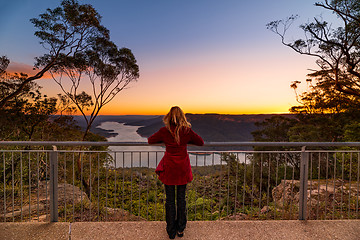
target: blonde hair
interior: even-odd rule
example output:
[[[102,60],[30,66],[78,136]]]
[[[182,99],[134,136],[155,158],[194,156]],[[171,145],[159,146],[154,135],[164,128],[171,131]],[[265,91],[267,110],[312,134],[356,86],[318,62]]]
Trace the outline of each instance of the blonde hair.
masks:
[[[191,124],[188,122],[184,113],[181,109],[181,108],[177,106],[173,106],[168,113],[164,116],[163,121],[166,127],[174,137],[176,142],[179,144],[180,142],[180,138],[179,133],[181,128],[191,128]],[[175,128],[174,133],[171,129],[171,126],[175,126]]]

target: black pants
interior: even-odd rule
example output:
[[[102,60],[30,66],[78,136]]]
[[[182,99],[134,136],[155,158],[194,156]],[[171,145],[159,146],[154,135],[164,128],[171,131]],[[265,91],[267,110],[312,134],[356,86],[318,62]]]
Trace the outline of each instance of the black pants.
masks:
[[[169,236],[175,236],[176,231],[180,232],[184,231],[187,222],[186,209],[186,201],[185,196],[186,184],[184,185],[165,185],[166,199],[165,207],[166,211],[166,221],[167,225],[166,229]],[[176,188],[176,205],[175,202],[175,186]]]

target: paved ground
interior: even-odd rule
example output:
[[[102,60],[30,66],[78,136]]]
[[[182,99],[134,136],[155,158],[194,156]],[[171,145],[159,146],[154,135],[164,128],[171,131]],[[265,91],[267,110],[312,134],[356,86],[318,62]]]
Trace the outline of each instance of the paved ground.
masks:
[[[235,221],[189,222],[183,238],[183,240],[194,239],[214,240],[231,239],[258,239],[295,240],[299,239],[304,240],[310,239],[323,240],[335,239],[348,240],[356,240],[360,239],[360,220],[297,221]],[[99,223],[84,222],[80,223],[0,223],[0,239],[14,239],[18,240],[29,239],[72,239],[70,240],[84,239],[88,240],[95,239],[109,239],[113,240],[118,239],[150,239],[154,240],[161,239],[168,239],[165,229],[165,222],[105,222]]]

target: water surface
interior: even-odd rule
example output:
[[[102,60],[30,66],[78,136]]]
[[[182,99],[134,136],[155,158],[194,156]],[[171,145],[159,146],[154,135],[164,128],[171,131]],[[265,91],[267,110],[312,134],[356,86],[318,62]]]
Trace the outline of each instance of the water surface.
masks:
[[[115,160],[113,166],[116,167],[146,167],[155,168],[163,156],[164,155],[165,147],[148,145],[150,146],[110,146],[109,149],[114,152],[112,155]],[[118,135],[106,139],[110,142],[147,142],[147,138],[140,136],[136,131],[140,126],[131,126],[116,122],[103,122],[97,127],[106,130],[110,130]],[[196,153],[189,153],[191,166],[204,166],[224,164],[226,163],[220,161],[220,154],[216,153],[215,154],[207,153],[198,154]],[[244,162],[245,154],[239,154],[240,162]]]

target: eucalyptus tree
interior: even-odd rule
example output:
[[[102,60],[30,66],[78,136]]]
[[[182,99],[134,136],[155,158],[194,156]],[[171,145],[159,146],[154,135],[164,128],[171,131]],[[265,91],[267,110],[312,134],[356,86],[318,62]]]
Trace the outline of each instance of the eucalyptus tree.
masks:
[[[85,56],[87,51],[91,51],[95,52],[100,50],[97,46],[99,41],[106,42],[110,42],[109,30],[101,24],[101,16],[90,4],[80,4],[75,0],[63,0],[60,6],[53,9],[47,9],[45,13],[40,14],[38,18],[34,18],[30,20],[38,30],[34,33],[40,40],[40,42],[46,50],[45,54],[36,58],[35,68],[37,72],[35,75],[23,77],[14,88],[5,95],[0,96],[0,108],[4,107],[7,101],[13,98],[22,92],[30,82],[41,78],[50,70],[63,68],[69,64],[65,60],[71,58],[81,61],[80,56]],[[9,65],[7,61],[0,61],[5,66]],[[8,81],[2,77],[1,82]],[[1,73],[4,70],[1,63]]]
[[[319,69],[309,77],[321,77],[333,85],[337,93],[343,93],[353,96],[360,97],[360,2],[357,0],[326,0],[322,2],[315,3],[315,5],[331,12],[336,15],[338,20],[332,23],[327,22],[320,17],[314,17],[313,21],[299,25],[304,34],[303,38],[292,41],[287,41],[286,37],[288,30],[297,18],[297,15],[291,16],[284,20],[273,21],[267,24],[268,29],[280,36],[282,42],[285,46],[289,47],[299,54],[311,56],[315,57]]]
[[[291,16],[284,20],[273,21],[266,25],[269,29],[280,36],[282,44],[292,49],[299,54],[315,57],[319,69],[308,75],[307,82],[308,86],[307,90],[299,94],[297,92],[297,88],[300,81],[293,82],[291,86],[295,91],[299,105],[291,107],[290,111],[297,114],[298,123],[290,129],[288,133],[291,141],[340,141],[344,140],[344,132],[347,125],[355,121],[360,122],[359,110],[360,102],[360,2],[356,0],[323,0],[325,1],[315,3],[315,5],[334,14],[338,18],[332,22],[328,22],[319,17],[315,17],[312,21],[300,25],[300,28],[304,34],[304,37],[293,41],[288,41],[287,38],[289,27],[298,19],[296,15]]]
[[[2,94],[0,100],[0,109],[5,107],[6,103],[23,92],[25,88],[35,80],[43,77],[45,73],[50,73],[55,82],[59,85],[64,95],[60,96],[61,103],[69,107],[70,101],[83,116],[87,124],[81,140],[86,140],[93,122],[103,107],[114,99],[116,95],[127,87],[129,83],[137,80],[139,76],[139,69],[135,58],[130,49],[117,47],[115,43],[110,40],[109,30],[101,24],[101,16],[90,4],[80,4],[75,0],[63,0],[60,6],[54,9],[48,9],[38,17],[30,20],[37,29],[35,33],[46,50],[45,54],[36,58],[35,68],[39,71],[33,76],[23,75],[17,79],[17,84],[12,88],[7,88],[6,94]],[[82,169],[82,159],[80,155],[77,164],[79,174]],[[5,58],[1,66],[7,67],[8,63]],[[85,179],[83,185],[87,191],[88,185]]]
[[[67,98],[70,99],[83,116],[86,123],[86,128],[82,140],[85,140],[95,119],[102,108],[111,101],[113,100],[116,95],[127,87],[131,82],[135,81],[139,76],[139,69],[134,56],[128,48],[119,48],[112,42],[107,39],[101,38],[97,38],[91,49],[73,56],[63,56],[62,60],[64,64],[52,68],[49,72],[55,81],[60,87]],[[84,92],[84,85],[91,89],[90,93]]]
[[[64,33],[68,30],[67,22],[71,22],[73,27],[72,36],[66,34],[61,35],[61,39],[66,39],[68,54],[62,52],[58,54],[55,63],[52,54],[47,54],[37,59],[36,66],[46,70],[48,65],[54,63],[48,71],[54,80],[62,90],[64,95],[72,102],[83,117],[86,123],[86,128],[82,137],[83,141],[87,139],[88,134],[93,123],[102,108],[111,101],[113,100],[116,95],[127,87],[129,83],[136,81],[139,76],[139,69],[135,58],[130,49],[117,47],[115,43],[110,41],[109,32],[106,28],[100,25],[100,16],[91,5],[79,5],[74,1],[63,1],[62,5],[65,13],[59,10],[48,10],[47,15],[40,15],[40,18],[32,20],[37,27],[46,27],[36,35],[45,40],[50,49],[59,49],[58,45],[64,44],[60,41],[54,41],[49,37],[48,30],[53,37],[53,31]],[[77,168],[79,174],[82,170],[82,166],[85,164],[80,155],[77,161]],[[89,182],[84,178],[82,182],[87,193],[89,193]],[[54,28],[47,29],[49,19],[55,19]],[[58,16],[65,17],[63,20],[59,21]]]

